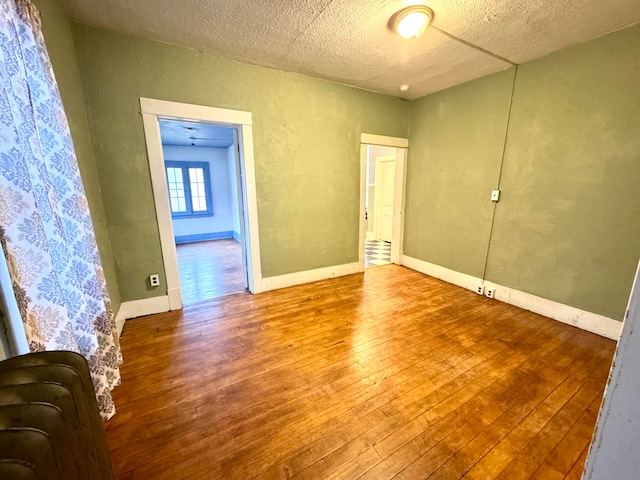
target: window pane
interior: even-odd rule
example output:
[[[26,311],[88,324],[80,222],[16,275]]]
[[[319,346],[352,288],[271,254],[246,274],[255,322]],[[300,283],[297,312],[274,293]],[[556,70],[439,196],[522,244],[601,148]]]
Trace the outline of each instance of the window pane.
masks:
[[[203,182],[203,168],[190,168],[189,171],[189,177],[191,182]]]
[[[166,167],[171,212],[175,214],[200,214],[210,212],[211,208],[207,196],[210,179],[206,171],[206,167],[195,166],[186,162],[179,166]],[[189,188],[189,194],[187,198],[186,188]]]
[[[174,213],[186,213],[187,211],[185,202],[180,202],[179,199],[184,197],[184,186],[182,182],[182,169],[175,167],[168,167],[166,170],[167,174],[169,194],[171,210]]]
[[[194,167],[189,169],[189,177],[191,192],[192,207],[194,212],[200,212],[207,211],[207,205],[204,180],[204,169]]]
[[[205,211],[207,210],[206,205],[206,199],[203,197],[197,197],[193,198],[194,211]]]

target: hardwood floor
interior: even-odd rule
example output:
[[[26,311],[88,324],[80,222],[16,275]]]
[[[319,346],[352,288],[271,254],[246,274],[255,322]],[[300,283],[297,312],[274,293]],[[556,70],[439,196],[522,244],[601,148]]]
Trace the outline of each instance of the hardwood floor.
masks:
[[[580,479],[615,346],[614,342],[547,318],[478,295],[402,267],[387,265],[356,275],[255,295],[241,293],[169,313],[126,321],[121,342],[123,350],[122,383],[113,393],[119,413],[105,425],[113,464],[118,479],[268,479],[281,478],[308,479],[525,479]]]
[[[246,284],[240,243],[232,238],[176,245],[179,272],[182,294],[183,304],[188,305],[226,295],[245,291]]]

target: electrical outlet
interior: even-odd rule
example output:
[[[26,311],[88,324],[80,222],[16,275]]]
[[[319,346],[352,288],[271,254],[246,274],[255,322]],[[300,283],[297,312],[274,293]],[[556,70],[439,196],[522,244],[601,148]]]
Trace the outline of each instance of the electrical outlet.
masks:
[[[493,288],[487,288],[485,292],[485,296],[488,298],[489,298],[493,299],[495,295],[495,289]]]
[[[160,285],[160,279],[159,274],[151,274],[149,277],[150,284],[152,287],[156,287]]]
[[[484,293],[484,285],[478,285],[476,288],[476,293],[479,295],[483,295]]]

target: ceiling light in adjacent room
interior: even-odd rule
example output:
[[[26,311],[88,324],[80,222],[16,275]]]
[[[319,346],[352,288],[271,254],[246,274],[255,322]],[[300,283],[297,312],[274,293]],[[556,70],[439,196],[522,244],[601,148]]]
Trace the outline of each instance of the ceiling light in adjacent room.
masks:
[[[399,89],[401,90],[399,91],[405,92],[409,89],[409,85],[405,84],[401,85],[400,85]]]
[[[395,13],[389,20],[389,27],[394,31],[404,38],[409,39],[416,38],[425,32],[433,18],[433,12],[430,8],[423,5],[414,5],[405,8]]]

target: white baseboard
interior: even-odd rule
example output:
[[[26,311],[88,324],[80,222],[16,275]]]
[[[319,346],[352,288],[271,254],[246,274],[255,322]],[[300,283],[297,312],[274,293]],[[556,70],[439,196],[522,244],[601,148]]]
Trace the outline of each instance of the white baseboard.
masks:
[[[586,311],[521,291],[502,286],[488,281],[484,281],[485,288],[495,288],[495,299],[539,314],[577,327],[617,341],[620,337],[622,326],[622,322],[594,313]]]
[[[125,317],[125,309],[123,308],[123,304],[121,304],[117,314],[116,313],[115,320],[118,336],[119,338],[122,334],[122,332],[126,318]]]
[[[485,291],[489,288],[494,288],[495,299],[585,330],[618,341],[622,327],[622,322],[597,314],[586,311],[491,282],[487,281],[414,258],[404,255],[403,260],[404,266],[467,289],[476,291],[477,286],[484,285]]]
[[[421,260],[406,255],[402,255],[402,264],[407,267],[420,272],[453,284],[469,290],[476,291],[477,287],[483,284],[483,282],[481,278],[476,277],[448,269],[444,267]]]
[[[181,290],[179,286],[175,288],[168,289],[167,294],[169,300],[169,304],[170,310],[176,310],[181,309],[183,305],[182,302]]]
[[[359,262],[346,264],[299,272],[272,277],[262,278],[262,291],[264,292],[317,281],[354,274],[360,272]]]
[[[153,297],[145,299],[123,302],[120,307],[118,315],[127,320],[132,318],[159,313],[166,312],[170,310],[169,296],[165,295],[163,296]]]

